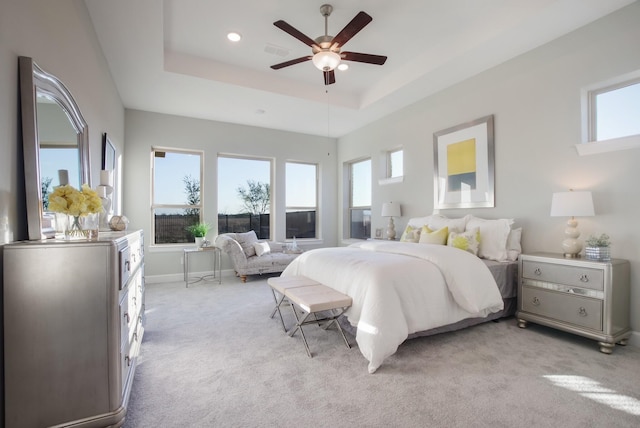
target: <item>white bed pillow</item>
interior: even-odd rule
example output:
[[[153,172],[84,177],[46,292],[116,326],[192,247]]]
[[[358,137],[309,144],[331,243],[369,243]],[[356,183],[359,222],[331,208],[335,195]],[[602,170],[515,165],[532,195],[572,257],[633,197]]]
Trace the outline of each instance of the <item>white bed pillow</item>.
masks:
[[[257,256],[261,256],[267,254],[271,252],[270,246],[269,246],[268,242],[255,242],[253,245],[255,252]]]
[[[425,223],[430,229],[434,230],[438,230],[448,226],[449,232],[463,233],[466,229],[467,220],[469,216],[467,216],[460,218],[449,218],[443,215],[438,214],[434,214],[427,217],[427,222]]]
[[[505,261],[509,260],[507,248],[507,240],[511,231],[511,226],[513,223],[513,219],[501,219],[491,220],[470,216],[466,225],[467,230],[478,228],[480,232],[480,238],[478,256],[486,259],[498,261]]]
[[[420,229],[422,226],[427,225],[428,220],[431,216],[426,216],[424,217],[410,218],[408,222],[408,226],[410,226],[415,229],[416,228]]]
[[[512,229],[508,237],[507,242],[507,256],[509,261],[516,261],[521,253],[522,251],[521,244],[521,240],[522,228],[515,228],[517,229]]]

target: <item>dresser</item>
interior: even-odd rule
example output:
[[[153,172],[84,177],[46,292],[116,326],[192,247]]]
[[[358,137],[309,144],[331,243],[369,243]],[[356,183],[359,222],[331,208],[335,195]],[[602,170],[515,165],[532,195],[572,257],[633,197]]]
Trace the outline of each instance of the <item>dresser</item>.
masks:
[[[101,232],[98,241],[63,241],[54,240],[21,242],[4,245],[4,282],[5,426],[20,428],[55,426],[92,427],[119,426],[123,425],[144,329],[145,292],[144,275],[144,247],[142,231],[129,232]]]
[[[519,272],[518,309],[516,313],[519,327],[524,328],[531,322],[555,328],[599,341],[601,352],[610,354],[617,343],[625,346],[631,334],[630,323],[630,265],[627,260],[613,259],[609,261],[597,261],[579,258],[564,258],[562,254],[538,253],[520,256]]]

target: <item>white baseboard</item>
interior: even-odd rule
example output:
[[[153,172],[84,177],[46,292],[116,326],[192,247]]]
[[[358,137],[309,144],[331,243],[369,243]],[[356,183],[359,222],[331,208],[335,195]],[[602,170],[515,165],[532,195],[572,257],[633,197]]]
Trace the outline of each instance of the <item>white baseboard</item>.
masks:
[[[629,340],[629,345],[640,348],[640,332],[637,332],[633,331]]]

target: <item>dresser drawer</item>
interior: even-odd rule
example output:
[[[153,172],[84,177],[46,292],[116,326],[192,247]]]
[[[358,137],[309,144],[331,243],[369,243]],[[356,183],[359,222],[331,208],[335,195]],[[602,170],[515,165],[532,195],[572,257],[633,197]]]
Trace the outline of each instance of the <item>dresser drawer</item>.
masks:
[[[604,290],[604,270],[589,268],[578,266],[561,265],[527,260],[522,261],[522,276],[526,278],[555,283],[597,290]]]
[[[603,304],[601,300],[537,288],[535,287],[523,286],[521,290],[522,294],[521,301],[522,310],[534,314],[547,317],[575,325],[595,330],[602,331],[603,309]]]

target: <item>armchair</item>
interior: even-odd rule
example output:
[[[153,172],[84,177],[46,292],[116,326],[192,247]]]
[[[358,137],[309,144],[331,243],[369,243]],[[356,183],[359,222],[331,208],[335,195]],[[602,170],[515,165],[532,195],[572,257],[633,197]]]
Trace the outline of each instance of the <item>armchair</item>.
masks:
[[[229,233],[218,235],[213,244],[228,255],[232,263],[237,276],[241,278],[242,282],[246,282],[247,275],[251,275],[282,272],[298,254],[289,254],[282,252],[282,248],[272,248],[270,244],[266,241],[259,241],[254,231],[243,233]]]

